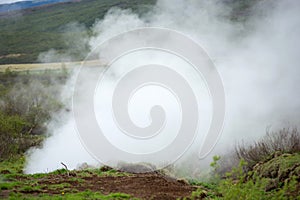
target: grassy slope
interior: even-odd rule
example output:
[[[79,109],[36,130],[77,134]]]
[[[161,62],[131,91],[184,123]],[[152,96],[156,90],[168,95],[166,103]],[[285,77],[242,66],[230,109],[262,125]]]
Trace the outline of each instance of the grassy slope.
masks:
[[[63,27],[67,24],[73,22],[78,22],[85,25],[88,28],[92,26],[96,19],[102,19],[107,11],[112,7],[129,8],[139,14],[143,14],[150,6],[155,4],[156,0],[84,0],[78,1],[74,0],[74,2],[63,3],[59,4],[30,9],[22,12],[8,15],[0,15],[0,64],[6,64],[29,63],[37,62],[37,58],[40,53],[53,48],[63,52],[67,47],[62,36],[64,35]],[[223,0],[228,6],[232,7],[232,12],[229,17],[235,21],[242,21],[246,19],[250,12],[252,5],[261,0]]]
[[[20,15],[20,13],[15,15],[0,17],[0,64],[25,63],[30,63],[35,62],[39,53],[54,48],[63,51],[67,47],[62,39],[63,31],[62,27],[67,24],[73,22],[78,22],[83,24],[87,27],[92,26],[96,19],[102,19],[106,12],[112,7],[130,8],[135,11],[141,8],[140,12],[148,6],[146,5],[154,4],[156,0],[129,0],[120,2],[120,0],[86,0],[78,2],[65,3],[28,10]]]

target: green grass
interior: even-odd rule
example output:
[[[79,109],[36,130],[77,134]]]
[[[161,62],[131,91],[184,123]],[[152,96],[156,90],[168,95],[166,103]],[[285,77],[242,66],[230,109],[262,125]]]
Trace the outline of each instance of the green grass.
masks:
[[[252,200],[260,199],[265,200],[280,199],[284,200],[293,199],[300,199],[300,195],[297,188],[299,185],[299,176],[296,176],[300,169],[295,168],[299,163],[300,156],[299,152],[294,154],[283,154],[262,163],[250,173],[246,174],[243,173],[243,167],[246,163],[242,162],[228,174],[226,178],[222,178],[211,182],[202,182],[198,180],[189,180],[190,183],[199,189],[192,192],[189,199],[197,199],[201,198],[208,199],[220,199],[229,200],[233,199]],[[8,198],[11,199],[97,199],[134,199],[130,195],[121,193],[103,194],[97,191],[93,191],[87,190],[83,191],[73,186],[86,185],[85,179],[94,176],[130,176],[130,174],[117,171],[113,169],[104,170],[98,169],[89,169],[77,171],[76,170],[68,171],[64,169],[60,169],[50,173],[44,174],[25,175],[21,172],[25,162],[24,157],[20,156],[1,162],[0,163],[0,170],[6,174],[1,173],[0,184],[0,191],[11,191]],[[293,173],[274,189],[267,191],[266,189],[272,176],[265,175],[274,171],[274,166],[278,166],[275,169],[282,172],[293,169]],[[218,162],[214,159],[213,166],[217,166]],[[50,180],[53,182],[42,182],[40,181]],[[53,195],[49,191],[55,191]],[[45,190],[49,193],[43,194]],[[60,179],[54,178],[60,176]]]
[[[93,169],[77,170],[79,171],[75,170],[69,172],[70,173],[76,174],[77,177],[84,177],[101,176],[111,176],[115,177],[120,176],[130,176],[130,174],[125,172],[121,172],[114,169],[112,169],[107,171],[103,171],[100,169],[97,168]],[[31,176],[38,177],[44,177],[48,175],[54,175],[63,174],[67,174],[68,172],[66,169],[62,168],[54,171],[47,174],[35,174]]]
[[[2,173],[6,171],[10,173],[6,173],[8,174],[22,174],[24,165],[25,165],[25,156],[21,155],[16,155],[8,159],[1,162],[0,163],[0,174],[4,174]]]
[[[121,193],[113,193],[106,195],[102,194],[98,192],[94,192],[87,190],[87,191],[75,193],[62,193],[58,195],[49,195],[45,194],[33,195],[26,195],[19,193],[14,193],[9,196],[9,199],[13,200],[17,200],[21,199],[26,200],[37,199],[42,200],[46,200],[50,199],[55,200],[61,200],[65,199],[72,200],[82,200],[80,199],[90,200],[101,199],[106,200],[117,199],[115,200],[122,199],[136,199],[138,198],[134,198],[129,195]]]
[[[12,189],[17,186],[21,184],[18,182],[0,182],[0,191],[3,190],[8,190]]]
[[[25,164],[25,156],[15,156],[4,161],[0,162],[0,194],[1,192],[9,191],[9,199],[135,199],[128,194],[118,193],[113,193],[105,195],[94,191],[80,191],[71,184],[74,184],[75,186],[86,185],[85,178],[96,176],[129,176],[130,174],[122,172],[119,172],[113,169],[103,171],[101,169],[89,169],[77,171],[76,170],[68,171],[65,169],[59,169],[50,173],[24,174],[22,170]],[[45,191],[53,191],[59,194],[43,194]],[[54,178],[61,175],[65,176],[65,179],[61,178],[58,180]],[[47,180],[52,181],[48,183],[42,181]],[[72,173],[75,176],[71,176]]]
[[[65,3],[40,8],[36,8],[18,15],[0,17],[0,64],[32,63],[37,61],[38,55],[42,52],[47,51],[51,49],[55,49],[62,54],[68,50],[73,52],[70,54],[80,60],[84,58],[86,53],[82,49],[70,48],[67,43],[74,40],[78,41],[77,35],[92,35],[90,29],[97,20],[102,20],[108,10],[115,6],[124,9],[130,9],[139,15],[146,15],[149,8],[156,3],[156,0],[84,0],[79,2]],[[242,21],[246,19],[252,6],[256,2],[262,0],[231,0],[227,2],[228,6],[232,8],[232,12],[228,17],[236,21]],[[88,31],[74,30],[69,30],[65,28],[67,24],[73,23],[77,22],[87,28]],[[19,54],[19,56],[13,56],[13,54]]]

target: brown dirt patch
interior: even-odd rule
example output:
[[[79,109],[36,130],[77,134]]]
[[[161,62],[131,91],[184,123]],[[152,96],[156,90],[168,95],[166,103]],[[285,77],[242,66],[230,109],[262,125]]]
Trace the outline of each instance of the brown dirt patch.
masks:
[[[183,182],[178,181],[169,177],[164,176],[160,174],[154,173],[145,173],[141,174],[134,174],[133,176],[111,177],[87,177],[86,180],[92,186],[92,190],[101,191],[105,194],[119,192],[130,194],[135,197],[147,199],[153,198],[158,199],[175,199],[181,197],[185,197],[190,196],[191,192],[196,189],[195,188]]]
[[[110,193],[123,193],[131,195],[131,196],[143,199],[176,199],[191,196],[192,191],[196,190],[196,187],[190,185],[184,181],[175,179],[157,172],[152,172],[150,173],[141,173],[117,176],[100,176],[96,174],[90,174],[90,176],[81,176],[75,173],[68,174],[53,174],[45,177],[34,179],[36,184],[34,185],[40,188],[39,190],[21,191],[22,193],[38,194],[42,193],[53,194],[60,194],[63,192],[74,192],[90,190],[96,192],[100,192],[106,195]],[[59,184],[67,186],[59,188],[52,187]],[[20,177],[20,181],[24,181],[24,177]]]

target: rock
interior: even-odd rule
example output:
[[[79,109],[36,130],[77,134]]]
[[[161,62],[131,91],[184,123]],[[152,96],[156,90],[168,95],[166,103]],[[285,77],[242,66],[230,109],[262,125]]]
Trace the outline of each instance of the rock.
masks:
[[[143,173],[156,171],[156,167],[155,166],[148,163],[119,163],[117,167],[118,170],[131,173]]]
[[[101,167],[100,170],[100,171],[105,172],[112,170],[113,168],[105,165]]]
[[[188,185],[189,184],[187,180],[183,179],[178,179],[177,182],[183,184],[184,185]]]
[[[91,168],[92,168],[94,167],[89,165],[86,163],[86,162],[79,165],[77,165],[76,169],[79,170],[83,170]]]

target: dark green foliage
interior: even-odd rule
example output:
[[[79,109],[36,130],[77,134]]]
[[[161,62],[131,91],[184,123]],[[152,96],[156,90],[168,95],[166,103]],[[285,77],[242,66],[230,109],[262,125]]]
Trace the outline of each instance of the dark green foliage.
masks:
[[[0,160],[12,154],[17,153],[20,140],[23,140],[22,136],[23,128],[29,125],[20,117],[18,116],[10,116],[3,114],[0,110],[0,156]]]
[[[8,70],[4,73],[0,73],[0,161],[10,157],[13,155],[24,152],[30,147],[40,144],[46,132],[46,127],[52,115],[62,109],[63,105],[59,100],[60,91],[67,78],[65,73],[51,73],[51,72],[36,74],[24,73],[18,73]]]

